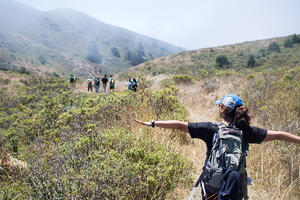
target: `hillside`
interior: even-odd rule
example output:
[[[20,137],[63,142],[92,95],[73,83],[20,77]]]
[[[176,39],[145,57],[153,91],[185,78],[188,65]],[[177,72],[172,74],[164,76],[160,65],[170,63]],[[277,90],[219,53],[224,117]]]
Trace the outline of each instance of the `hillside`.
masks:
[[[270,68],[285,66],[293,67],[299,65],[300,61],[300,35],[292,35],[290,36],[254,41],[245,42],[236,44],[216,47],[200,49],[192,51],[185,51],[175,55],[171,55],[163,57],[143,63],[131,69],[131,71],[122,73],[122,76],[126,77],[131,73],[137,73],[148,74],[154,76],[161,74],[175,74],[179,75],[181,74],[190,75],[194,77],[203,77],[217,74],[219,70],[235,71],[260,70]],[[219,64],[217,61],[218,58]]]
[[[6,0],[0,0],[0,65],[1,69],[14,69],[24,67],[32,71],[39,72],[48,72],[61,75],[72,72],[78,76],[85,77],[89,74],[110,73],[115,73],[148,60],[159,57],[180,52],[183,49],[149,37],[141,35],[125,29],[103,23],[83,13],[69,9],[58,9],[47,12],[43,12],[17,2]]]

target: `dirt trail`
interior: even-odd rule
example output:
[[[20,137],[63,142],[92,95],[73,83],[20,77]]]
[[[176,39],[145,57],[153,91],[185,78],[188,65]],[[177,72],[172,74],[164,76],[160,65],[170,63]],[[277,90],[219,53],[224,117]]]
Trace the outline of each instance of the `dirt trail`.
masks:
[[[221,85],[217,79],[212,81],[201,81],[194,83],[191,85],[183,85],[179,87],[179,92],[178,96],[181,103],[184,104],[190,115],[190,121],[198,122],[202,121],[210,121],[215,122],[217,121],[218,113],[217,106],[215,106],[215,101],[225,94],[228,93],[233,92],[233,85],[229,84]],[[206,156],[206,146],[204,142],[200,140],[194,139],[192,144],[182,149],[184,154],[193,164],[193,180],[195,184],[200,175],[202,171],[202,167]],[[200,186],[194,195],[194,200],[201,199],[201,191]],[[189,193],[191,191],[187,191],[183,199],[188,199]]]

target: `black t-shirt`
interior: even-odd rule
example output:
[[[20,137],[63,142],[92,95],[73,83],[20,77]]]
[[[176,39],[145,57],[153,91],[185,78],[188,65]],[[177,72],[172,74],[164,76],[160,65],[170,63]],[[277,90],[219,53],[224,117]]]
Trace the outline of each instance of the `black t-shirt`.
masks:
[[[203,140],[206,144],[209,151],[212,147],[213,138],[214,134],[218,132],[218,125],[211,122],[189,122],[188,125],[188,129],[190,134],[192,138],[198,138]],[[243,130],[243,137],[246,144],[252,143],[256,143],[258,144],[262,142],[265,138],[267,133],[267,130],[263,129],[253,126],[249,126],[247,129]]]
[[[102,84],[106,84],[108,81],[108,79],[104,77],[104,79],[103,77],[101,81],[104,83]]]

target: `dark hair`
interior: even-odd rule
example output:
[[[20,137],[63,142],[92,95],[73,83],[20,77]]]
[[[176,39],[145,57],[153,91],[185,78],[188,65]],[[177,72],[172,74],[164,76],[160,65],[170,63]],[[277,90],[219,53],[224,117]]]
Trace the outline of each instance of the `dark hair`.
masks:
[[[250,126],[250,120],[251,120],[249,115],[248,112],[248,108],[245,106],[240,106],[235,109],[235,114],[233,118],[233,124],[237,127],[243,130]]]
[[[250,123],[250,117],[248,113],[248,108],[245,106],[241,106],[237,107],[233,110],[232,110],[225,106],[225,108],[223,114],[221,112],[220,115],[225,121],[230,122],[231,125],[234,125],[242,130],[244,130],[249,127]]]

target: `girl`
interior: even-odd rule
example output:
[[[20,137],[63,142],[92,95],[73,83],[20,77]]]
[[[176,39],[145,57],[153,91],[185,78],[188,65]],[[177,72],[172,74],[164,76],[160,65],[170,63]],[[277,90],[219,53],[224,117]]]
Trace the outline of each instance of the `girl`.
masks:
[[[215,102],[219,107],[219,114],[222,119],[222,125],[228,128],[234,127],[242,132],[243,143],[246,147],[250,143],[254,143],[261,144],[259,143],[275,140],[280,140],[300,144],[300,137],[287,132],[281,131],[266,130],[254,126],[250,126],[250,117],[248,114],[248,107],[243,106],[242,99],[236,95],[230,94]],[[206,144],[208,152],[212,151],[215,133],[218,133],[221,126],[211,122],[184,122],[175,120],[167,121],[159,121],[143,122],[138,120],[134,120],[138,123],[142,125],[155,127],[175,129],[190,133],[192,138],[198,138],[203,140]],[[215,193],[209,191],[210,188],[206,188],[205,184],[201,182],[203,199],[235,199],[239,200],[243,198],[248,199],[245,189],[240,187],[241,183],[240,180],[235,180],[234,172],[226,178],[232,181],[230,185],[225,187],[227,188],[220,187],[220,190]],[[222,178],[228,175],[227,172],[223,172]],[[234,184],[239,187],[233,187]],[[200,182],[203,178],[200,177]]]

